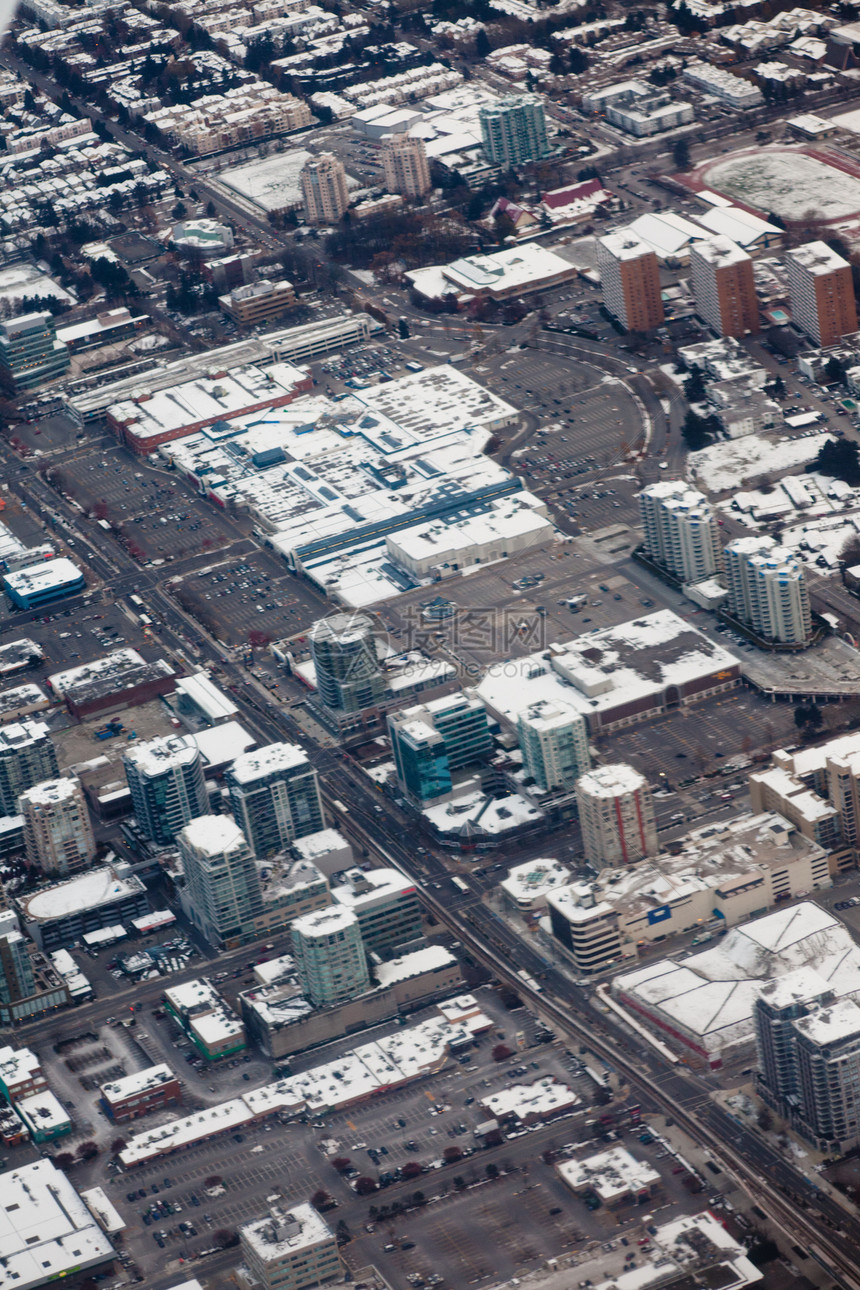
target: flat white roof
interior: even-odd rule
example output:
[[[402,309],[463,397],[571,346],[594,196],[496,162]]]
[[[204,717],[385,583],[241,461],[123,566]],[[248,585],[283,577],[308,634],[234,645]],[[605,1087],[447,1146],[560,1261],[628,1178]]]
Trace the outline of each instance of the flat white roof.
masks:
[[[67,1177],[47,1159],[40,1160],[8,1170],[3,1175],[0,1211],[0,1290],[31,1290],[68,1275],[78,1268],[86,1269],[108,1260],[114,1253],[112,1245]]]
[[[611,798],[642,791],[647,788],[647,782],[644,776],[632,766],[622,763],[615,763],[595,768],[583,774],[577,782],[577,789],[589,797]]]
[[[716,269],[727,267],[733,264],[748,262],[750,258],[747,252],[725,235],[716,235],[708,239],[698,242],[692,250],[693,255],[712,265]]]
[[[5,574],[2,581],[9,590],[23,596],[31,595],[72,584],[82,579],[82,572],[72,561],[65,557],[57,557],[28,567]]]
[[[238,711],[236,704],[217,687],[206,672],[202,671],[193,675],[179,679],[176,684],[177,691],[185,696],[201,710],[210,721],[218,721],[235,715]]]
[[[428,972],[440,970],[457,965],[457,959],[442,946],[432,945],[396,959],[378,964],[373,970],[373,974],[380,986],[387,986]]]
[[[120,675],[129,669],[145,665],[145,661],[139,652],[132,648],[124,648],[112,652],[105,656],[51,675],[48,680],[55,695],[62,696],[71,688],[84,681],[91,681],[103,676]]]
[[[860,1007],[852,1000],[844,999],[832,1004],[820,1007],[793,1022],[796,1029],[814,1043],[823,1046],[860,1034]]]
[[[267,1264],[302,1249],[310,1248],[333,1240],[332,1232],[323,1218],[310,1204],[302,1203],[282,1213],[277,1211],[273,1214],[241,1227],[242,1240]]]
[[[497,1120],[512,1116],[523,1121],[535,1116],[544,1117],[570,1109],[580,1103],[580,1099],[570,1087],[550,1076],[529,1084],[513,1084],[481,1098],[481,1106]]]
[[[179,833],[178,838],[210,858],[247,843],[241,829],[231,817],[223,815],[210,815],[193,818]]]
[[[112,1104],[118,1103],[136,1095],[151,1091],[175,1079],[174,1073],[167,1064],[158,1064],[100,1086],[100,1091],[105,1100]]]
[[[560,1162],[556,1167],[560,1175],[573,1189],[591,1188],[605,1202],[611,1202],[629,1193],[648,1189],[660,1182],[660,1173],[646,1161],[637,1160],[625,1147],[613,1147],[581,1160]]]
[[[321,936],[326,937],[357,925],[357,917],[351,909],[338,905],[331,905],[293,919],[291,930],[305,939]]]
[[[238,783],[244,785],[273,774],[289,771],[304,767],[311,770],[306,753],[297,745],[284,742],[278,742],[239,756],[234,761],[231,768],[231,777]]]

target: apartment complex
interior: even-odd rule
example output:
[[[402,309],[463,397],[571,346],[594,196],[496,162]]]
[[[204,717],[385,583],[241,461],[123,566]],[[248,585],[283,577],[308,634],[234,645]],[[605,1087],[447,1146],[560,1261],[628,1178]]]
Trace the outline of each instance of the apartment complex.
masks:
[[[658,261],[655,251],[630,228],[625,228],[597,238],[597,265],[600,275],[604,304],[609,311],[628,331],[648,331],[661,325],[665,319],[661,293]]]
[[[831,985],[815,971],[806,967],[766,984],[754,1004],[754,1020],[758,1068],[758,1089],[767,1101],[821,1151],[842,1155],[860,1142],[860,1006],[851,998],[836,999]]]
[[[229,792],[231,809],[255,856],[262,858],[287,849],[295,839],[319,831],[324,825],[323,810],[317,773],[299,746],[281,742],[239,756],[226,773],[225,780]]]
[[[95,857],[96,845],[85,797],[79,781],[70,777],[43,781],[24,791],[18,801],[18,810],[23,818],[27,861],[34,868],[51,877],[66,877],[88,866]]]
[[[219,949],[231,948],[252,939],[257,933],[257,920],[262,912],[262,892],[254,856],[242,831],[228,816],[203,815],[187,824],[176,836],[189,895],[188,908],[191,917],[209,943]]]
[[[123,752],[123,762],[136,819],[144,834],[156,843],[168,845],[186,824],[197,817],[207,814],[209,809],[202,758],[195,740],[190,736],[165,736],[132,746]]]
[[[645,778],[634,767],[624,764],[613,764],[599,767],[582,776],[575,785],[585,859],[597,867],[625,865],[658,853],[658,844],[652,797]]]
[[[296,919],[291,926],[291,940],[296,972],[304,994],[316,1008],[339,1003],[363,993],[370,987],[370,977],[358,918],[352,910],[342,905],[333,905]]]
[[[37,783],[57,777],[58,764],[54,746],[49,736],[47,724],[36,720],[25,720],[7,725],[0,730],[0,815],[11,816],[17,814],[18,799],[23,792]]]
[[[525,94],[508,96],[480,109],[480,124],[483,150],[491,164],[507,169],[523,162],[537,160],[547,155],[549,149],[543,103],[538,95]]]
[[[70,352],[68,346],[57,338],[52,315],[47,312],[35,312],[0,322],[0,381],[8,393],[14,396],[64,375],[70,364]]]
[[[759,313],[755,287],[752,258],[742,248],[725,235],[719,235],[705,240],[693,242],[690,248],[690,264],[693,293],[698,314],[718,335],[739,338],[759,331]]]
[[[390,136],[384,141],[381,151],[381,158],[384,170],[384,182],[386,191],[412,198],[423,197],[432,187],[429,167],[424,140],[404,134]]]
[[[736,539],[724,548],[725,571],[728,591],[727,608],[740,621],[765,640],[801,647],[809,643],[812,635],[811,611],[805,571],[793,552],[778,545],[775,539],[767,536]]]
[[[317,692],[325,707],[344,712],[357,712],[376,703],[384,692],[385,684],[378,661],[373,620],[361,612],[333,614],[314,623],[309,636]]]
[[[523,759],[523,768],[541,789],[552,792],[572,789],[577,779],[591,766],[587,728],[584,717],[562,701],[538,700],[532,703],[519,714],[517,721],[518,740]]]
[[[345,171],[342,162],[333,153],[322,153],[307,163],[301,172],[300,181],[303,198],[305,221],[310,224],[334,224],[342,217],[349,204],[349,195]]]
[[[422,915],[416,887],[397,870],[389,868],[362,870],[355,868],[344,874],[342,882],[332,888],[331,895],[336,903],[353,912],[357,919],[364,947],[368,953],[399,953],[405,947],[422,938]]]
[[[485,760],[493,747],[485,706],[475,697],[459,692],[388,715],[388,728],[398,779],[405,792],[417,803],[426,802],[450,792],[453,786],[451,772]]]
[[[236,287],[233,291],[218,297],[219,308],[239,326],[251,326],[282,316],[296,305],[295,291],[292,283],[285,279],[274,282],[264,279],[257,282]]]
[[[243,1258],[254,1282],[265,1290],[303,1290],[342,1276],[342,1268],[336,1239],[324,1220],[310,1204],[300,1204],[289,1210],[272,1209],[267,1217],[239,1228]]]
[[[721,568],[722,560],[717,520],[709,503],[702,493],[683,482],[667,480],[648,485],[639,495],[640,512],[644,533],[644,549],[649,558],[684,583],[695,583],[711,576]]]
[[[192,103],[162,107],[146,114],[144,120],[159,130],[172,143],[180,144],[199,157],[304,128],[312,124],[314,118],[306,102],[290,94],[285,94],[264,82],[255,79],[252,83],[238,86],[222,95],[206,95]]]
[[[789,279],[790,301],[793,322],[822,348],[834,344],[843,336],[857,331],[858,324],[851,266],[823,241],[814,241],[786,252],[785,261]]]

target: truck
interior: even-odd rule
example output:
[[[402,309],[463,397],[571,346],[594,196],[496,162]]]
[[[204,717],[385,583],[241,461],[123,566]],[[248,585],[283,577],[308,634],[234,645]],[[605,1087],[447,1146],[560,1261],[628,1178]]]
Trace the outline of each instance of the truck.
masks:
[[[125,728],[122,722],[117,719],[114,719],[97,729],[94,733],[95,737],[99,740],[106,740],[118,736]]]

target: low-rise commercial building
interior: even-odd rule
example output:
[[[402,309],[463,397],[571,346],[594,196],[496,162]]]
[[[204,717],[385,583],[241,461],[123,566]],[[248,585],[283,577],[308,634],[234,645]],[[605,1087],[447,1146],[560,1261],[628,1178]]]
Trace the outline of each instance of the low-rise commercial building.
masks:
[[[2,585],[13,606],[18,609],[34,609],[85,590],[86,583],[83,573],[72,561],[64,557],[58,557],[41,563],[7,573],[2,579]]]
[[[176,1074],[165,1064],[159,1064],[102,1085],[99,1090],[101,1103],[111,1120],[117,1124],[138,1118],[152,1111],[181,1101],[181,1086]]]
[[[656,1194],[661,1184],[660,1174],[649,1162],[637,1160],[625,1147],[612,1147],[606,1150],[580,1160],[563,1161],[556,1166],[559,1177],[578,1195],[592,1193],[609,1209],[632,1203],[646,1203]]]
[[[569,885],[571,871],[554,859],[548,858],[531,860],[510,869],[507,876],[499,885],[504,896],[513,908],[525,913],[537,914],[546,912],[548,894],[558,888]]]
[[[133,647],[114,651],[103,657],[49,676],[47,682],[53,694],[64,701],[72,715],[81,718],[116,709],[140,705],[160,696],[171,693],[176,688],[177,678],[174,669],[165,659],[146,661]]]
[[[706,94],[713,96],[733,107],[743,109],[758,106],[763,102],[762,92],[755,84],[736,75],[724,68],[710,63],[695,61],[685,67],[682,74],[685,81]]]
[[[32,1095],[46,1090],[48,1086],[38,1057],[28,1048],[15,1049],[8,1045],[0,1049],[0,1091],[9,1103],[13,1104]]]
[[[668,94],[643,81],[631,80],[583,95],[583,109],[595,115],[604,116],[611,124],[636,137],[645,137],[692,122],[694,118],[693,108],[689,103],[674,101]]]
[[[56,1168],[49,1159],[39,1159],[32,1163],[8,1170],[4,1175],[4,1209],[14,1216],[14,1222],[8,1222],[3,1241],[4,1272],[9,1285],[21,1290],[32,1290],[57,1280],[107,1265],[115,1256],[114,1248],[65,1174]]]

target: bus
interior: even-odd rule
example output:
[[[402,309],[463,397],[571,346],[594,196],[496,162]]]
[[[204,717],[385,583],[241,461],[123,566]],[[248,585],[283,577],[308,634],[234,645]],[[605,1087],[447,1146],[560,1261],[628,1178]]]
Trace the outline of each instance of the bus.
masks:
[[[542,987],[536,978],[535,978],[523,969],[518,969],[517,975],[529,989],[536,993],[542,993]]]
[[[468,894],[470,890],[469,886],[463,879],[458,876],[453,876],[451,879],[452,885],[459,891],[464,894]]]
[[[341,801],[337,799],[333,799],[332,802],[333,807],[340,813],[344,815],[349,813],[348,809]]]
[[[139,621],[142,626],[147,627],[152,627],[152,620],[146,613],[140,613],[139,616]]]
[[[132,593],[129,597],[130,603],[136,608],[140,610],[144,609],[144,603],[140,596]]]

